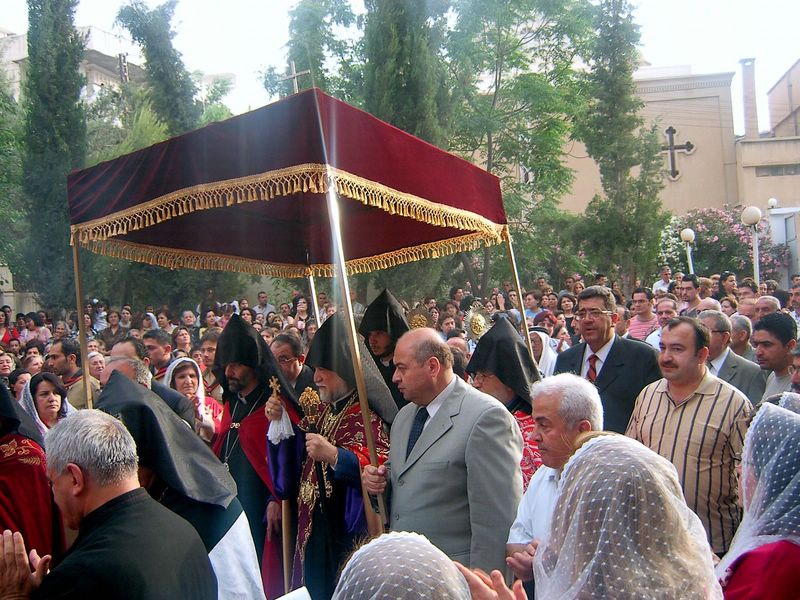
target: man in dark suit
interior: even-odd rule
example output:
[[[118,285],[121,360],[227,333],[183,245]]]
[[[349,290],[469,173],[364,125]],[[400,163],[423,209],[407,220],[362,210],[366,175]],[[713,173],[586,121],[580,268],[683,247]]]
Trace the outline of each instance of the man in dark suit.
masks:
[[[712,374],[737,388],[755,405],[760,402],[765,389],[767,377],[767,371],[763,370],[756,364],[738,355],[729,348],[730,344],[732,326],[729,317],[720,311],[708,310],[699,314],[698,318],[710,331],[708,366]]]
[[[314,381],[314,371],[305,364],[305,356],[301,339],[296,335],[288,333],[281,333],[274,337],[271,343],[270,348],[278,363],[280,369],[294,390],[298,398],[309,386],[316,391],[318,389]]]
[[[647,385],[661,378],[658,362],[658,353],[647,344],[634,340],[621,338],[614,333],[614,326],[618,319],[614,297],[609,289],[602,286],[589,286],[578,295],[578,308],[575,319],[579,321],[584,342],[576,345],[559,355],[555,367],[555,373],[574,373],[587,379],[596,385],[603,404],[605,429],[621,433],[625,432],[639,392]]]
[[[520,466],[522,439],[519,428],[507,408],[494,398],[471,387],[453,373],[451,351],[432,328],[420,328],[409,331],[400,338],[394,356],[396,367],[394,379],[408,403],[399,411],[392,425],[389,461],[382,467],[365,466],[362,473],[362,482],[369,493],[380,494],[390,487],[391,530],[420,532],[452,559],[472,568],[506,570],[504,558],[507,533],[514,520],[522,489]]]

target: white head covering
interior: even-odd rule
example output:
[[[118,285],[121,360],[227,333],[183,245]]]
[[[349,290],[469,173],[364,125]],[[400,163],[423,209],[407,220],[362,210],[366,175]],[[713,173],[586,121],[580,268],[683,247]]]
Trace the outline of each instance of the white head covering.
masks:
[[[589,440],[568,460],[561,477],[549,534],[537,550],[534,561],[534,572],[537,598],[552,600],[595,599],[630,599],[639,598],[671,600],[679,598],[683,600],[722,598],[722,592],[713,570],[710,547],[700,520],[686,505],[675,468],[670,462],[634,440],[623,436],[608,434]]]
[[[800,414],[765,402],[754,418],[745,438],[742,462],[742,480],[744,516],[729,550],[717,567],[717,574],[722,579],[727,579],[732,565],[742,555],[763,545],[780,541],[789,541],[800,545]]]
[[[361,547],[354,553],[344,568],[332,600],[382,600],[386,598],[416,600],[422,598],[429,600],[469,600],[471,596],[466,581],[450,559],[422,535],[408,532],[391,532],[380,536]]]
[[[796,413],[800,414],[800,394],[792,392],[783,392],[779,402],[779,406],[786,409]]]
[[[151,326],[148,330],[154,330],[159,328],[157,320],[157,318],[154,313],[150,312],[147,312],[146,315],[149,320],[150,320]]]
[[[22,396],[20,402],[22,408],[31,416],[37,427],[40,433],[44,436],[48,428],[40,417],[36,408],[35,400],[30,389],[30,380],[24,385]],[[68,401],[65,395],[61,400],[61,405],[58,414],[58,421],[66,417],[77,410]]]
[[[538,362],[538,366],[541,376],[544,377],[553,375],[558,354],[553,348],[551,342],[551,338],[544,332],[536,330],[529,332],[536,335],[540,338],[542,345],[542,353]]]
[[[172,361],[168,367],[163,380],[165,384],[174,389],[176,389],[173,384],[173,375],[177,369],[181,368],[187,364],[191,364],[196,372],[198,377],[198,386],[196,394],[201,414],[205,406],[205,393],[204,384],[202,376],[202,372],[198,364],[193,359],[186,357],[182,357]]]

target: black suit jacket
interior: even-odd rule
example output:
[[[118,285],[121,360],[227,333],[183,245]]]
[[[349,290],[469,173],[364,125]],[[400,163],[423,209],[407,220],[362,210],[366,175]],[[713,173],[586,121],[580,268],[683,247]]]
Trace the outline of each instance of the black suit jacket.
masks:
[[[661,373],[658,364],[658,352],[646,343],[637,340],[621,338],[617,335],[595,383],[603,403],[604,415],[604,429],[624,434],[634,408],[637,396],[645,386],[661,378]],[[558,355],[554,373],[573,373],[580,376],[586,343],[583,342]]]

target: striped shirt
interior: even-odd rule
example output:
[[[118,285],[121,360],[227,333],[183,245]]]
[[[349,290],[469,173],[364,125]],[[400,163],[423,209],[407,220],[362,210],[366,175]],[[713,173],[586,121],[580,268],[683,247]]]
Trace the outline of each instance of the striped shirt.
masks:
[[[752,404],[738,389],[712,375],[706,369],[706,374],[693,394],[679,403],[670,397],[666,378],[646,386],[638,396],[626,435],[635,439],[672,462],[676,468],[688,506],[698,515],[706,530],[712,550],[717,553],[727,552],[740,520],[737,481],[735,466],[741,459],[744,437],[753,412]]]

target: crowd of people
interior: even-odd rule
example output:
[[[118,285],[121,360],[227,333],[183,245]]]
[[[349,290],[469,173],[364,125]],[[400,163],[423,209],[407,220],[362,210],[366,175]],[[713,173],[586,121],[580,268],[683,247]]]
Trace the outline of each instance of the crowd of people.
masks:
[[[431,296],[410,304],[385,290],[365,307],[350,291],[360,353],[351,352],[346,319],[324,292],[314,299],[298,291],[276,308],[262,291],[252,307],[245,297],[221,305],[211,292],[199,303],[175,314],[167,307],[111,307],[99,300],[88,301],[81,312],[88,346],[83,365],[77,314],[54,320],[45,312],[16,314],[6,305],[0,311],[0,527],[3,531],[0,597],[275,598],[300,587],[312,598],[729,598],[800,598],[800,350],[796,349],[800,311],[800,275],[792,276],[789,290],[724,273],[707,277],[674,272],[665,265],[653,286],[634,283],[630,297],[602,274],[566,277],[556,289],[542,277],[524,292],[505,282],[480,299],[465,286],[453,286],[443,302]]]

